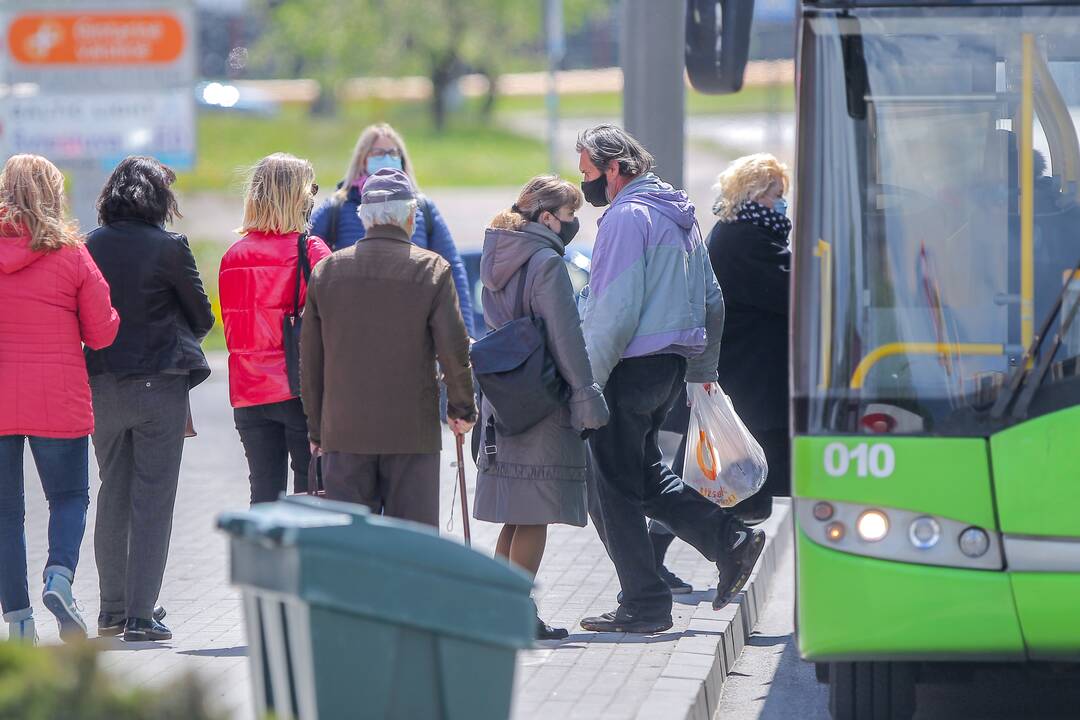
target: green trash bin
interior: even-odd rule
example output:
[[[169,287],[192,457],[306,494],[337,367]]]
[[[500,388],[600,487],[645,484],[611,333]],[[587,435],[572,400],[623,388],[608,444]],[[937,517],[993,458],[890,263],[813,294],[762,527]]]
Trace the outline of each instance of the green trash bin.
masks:
[[[425,526],[370,514],[363,506],[300,496],[255,506],[248,511],[222,514],[217,524],[231,536],[231,582],[241,587],[256,706],[259,717],[272,712],[276,720],[330,720],[358,718],[406,720],[504,719],[509,716],[517,649],[532,646],[536,618],[530,595],[532,583],[527,574],[447,539]]]

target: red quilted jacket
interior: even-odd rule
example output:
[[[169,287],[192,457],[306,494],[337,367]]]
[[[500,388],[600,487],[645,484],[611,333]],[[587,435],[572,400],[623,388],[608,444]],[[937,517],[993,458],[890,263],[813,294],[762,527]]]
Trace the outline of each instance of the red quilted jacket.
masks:
[[[219,277],[220,304],[229,359],[230,400],[234,408],[286,401],[294,397],[290,391],[286,371],[281,324],[286,312],[292,312],[297,274],[297,233],[281,235],[253,231],[246,234],[227,251],[221,261]],[[331,253],[322,240],[313,236],[307,241],[307,254],[312,268]],[[306,299],[306,283],[301,279],[299,302],[302,309]]]
[[[0,230],[0,435],[22,435],[56,438],[75,438],[90,435],[94,429],[94,416],[82,344],[96,350],[111,345],[119,329],[119,317],[111,304],[109,287],[83,244],[49,252],[30,251],[30,237],[9,227]]]

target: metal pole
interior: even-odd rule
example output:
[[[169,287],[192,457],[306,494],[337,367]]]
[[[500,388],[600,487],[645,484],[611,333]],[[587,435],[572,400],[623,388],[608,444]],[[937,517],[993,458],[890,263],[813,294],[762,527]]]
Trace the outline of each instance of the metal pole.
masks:
[[[548,60],[548,84],[546,98],[549,163],[551,172],[557,174],[559,169],[558,128],[559,97],[557,87],[557,77],[565,52],[562,0],[545,0],[545,18]]]
[[[676,187],[683,187],[684,161],[685,88],[685,2],[673,0],[623,0],[620,42],[620,56],[624,79],[623,102],[623,121],[625,129],[643,143],[657,160],[657,173]]]
[[[90,159],[61,162],[62,167],[67,170],[71,179],[70,192],[68,199],[71,215],[78,220],[80,229],[84,234],[97,227],[96,201],[107,178],[108,174],[99,161]]]

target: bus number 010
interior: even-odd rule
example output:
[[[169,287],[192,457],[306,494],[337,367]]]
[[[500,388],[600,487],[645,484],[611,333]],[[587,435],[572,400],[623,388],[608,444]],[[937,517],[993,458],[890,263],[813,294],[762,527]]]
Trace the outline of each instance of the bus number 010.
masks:
[[[853,463],[858,477],[870,477],[885,478],[891,476],[895,469],[895,454],[892,446],[885,444],[873,444],[861,443],[850,448],[845,444],[837,442],[827,445],[824,452],[824,467],[829,476],[838,477],[847,475]]]

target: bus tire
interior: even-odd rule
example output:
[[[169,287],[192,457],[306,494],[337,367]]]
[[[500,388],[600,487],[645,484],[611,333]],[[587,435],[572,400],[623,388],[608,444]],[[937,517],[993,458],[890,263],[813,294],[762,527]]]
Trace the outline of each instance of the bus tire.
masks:
[[[831,663],[817,662],[814,663],[815,669],[815,673],[818,683],[826,685],[830,683],[830,671]]]
[[[915,669],[911,664],[890,662],[842,662],[829,664],[830,712],[833,720],[910,720],[915,711]]]

